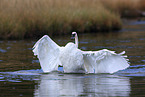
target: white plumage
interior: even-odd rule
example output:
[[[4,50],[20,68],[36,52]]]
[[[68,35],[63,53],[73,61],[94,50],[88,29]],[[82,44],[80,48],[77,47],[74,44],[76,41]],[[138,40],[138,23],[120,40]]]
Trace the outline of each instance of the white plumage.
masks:
[[[117,54],[113,51],[112,51],[105,49],[97,51],[83,51],[79,49],[78,48],[78,39],[76,31],[71,34],[74,35],[75,41],[75,43],[68,43],[65,47],[61,47],[56,44],[49,36],[45,35],[39,40],[36,43],[33,48],[34,55],[38,55],[37,56],[40,62],[41,67],[44,72],[50,72],[56,70],[58,70],[58,66],[61,65],[63,66],[63,69],[65,73],[113,73],[119,71],[117,70],[122,70],[127,68],[129,65],[127,60],[123,54],[125,54],[125,51],[119,54]]]

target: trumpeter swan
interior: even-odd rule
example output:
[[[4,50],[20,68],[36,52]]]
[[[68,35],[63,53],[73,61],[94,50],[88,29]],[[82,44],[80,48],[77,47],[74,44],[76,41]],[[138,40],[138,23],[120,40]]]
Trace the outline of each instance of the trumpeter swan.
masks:
[[[76,32],[72,32],[73,37],[74,35],[75,43],[70,43],[72,42],[67,43],[66,46],[62,47],[58,46],[49,36],[45,35],[40,39],[37,41],[33,48],[34,55],[38,55],[37,56],[40,62],[41,67],[44,72],[50,72],[56,70],[58,70],[58,66],[61,65],[63,66],[63,69],[65,73],[113,73],[119,71],[117,70],[122,70],[127,68],[129,65],[127,60],[123,54],[125,54],[125,51],[119,54],[117,54],[113,51],[112,51],[105,49],[97,51],[83,51],[79,49],[78,48],[78,37]]]

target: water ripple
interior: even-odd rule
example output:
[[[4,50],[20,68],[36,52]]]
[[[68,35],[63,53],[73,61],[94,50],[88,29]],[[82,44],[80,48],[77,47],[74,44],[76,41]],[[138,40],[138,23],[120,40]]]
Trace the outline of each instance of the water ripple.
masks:
[[[132,22],[128,25],[141,25],[145,24],[145,21],[134,21],[136,22]]]
[[[23,80],[40,80],[39,77],[45,75],[49,74],[47,73],[48,74],[43,73],[43,71],[39,69],[35,70],[23,70],[12,72],[0,72],[0,81],[4,81],[15,82],[21,82]],[[145,65],[134,65],[132,66],[131,66],[127,69],[119,71],[113,74],[113,75],[128,77],[145,77]],[[63,74],[63,76],[70,75],[68,74],[64,74],[59,72],[54,72],[50,73],[50,75],[57,74],[56,78],[58,76],[59,76],[60,73],[62,75]],[[95,76],[97,76],[97,77],[102,75],[103,76],[105,75],[103,74],[93,74]],[[112,74],[107,74],[108,76],[111,75],[112,75]],[[88,77],[90,75],[92,75],[92,74],[88,74]],[[85,78],[87,76],[87,75],[86,74]]]
[[[12,72],[0,72],[1,76],[0,74],[0,81],[4,81],[15,82],[22,82],[22,80],[30,80],[28,81],[33,80],[38,80],[37,76],[38,77],[41,75],[42,71],[43,70],[38,69],[36,70],[23,70]]]
[[[139,76],[145,77],[145,65],[132,65],[134,66],[130,66],[128,69],[120,71],[116,73],[118,75],[132,77],[141,77]]]
[[[8,51],[5,50],[0,48],[0,52],[4,53]]]

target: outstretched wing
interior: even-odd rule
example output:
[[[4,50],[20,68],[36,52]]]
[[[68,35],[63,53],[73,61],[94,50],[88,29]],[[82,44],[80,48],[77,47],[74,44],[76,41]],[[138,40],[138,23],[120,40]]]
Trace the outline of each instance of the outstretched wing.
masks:
[[[85,68],[88,73],[112,73],[116,72],[120,70],[127,69],[125,68],[129,67],[129,65],[127,60],[128,59],[124,58],[128,56],[121,56],[126,53],[125,52],[125,51],[119,54],[117,54],[113,51],[108,51],[110,50],[102,49],[104,50],[96,51],[87,51],[89,52],[83,51],[84,62]]]
[[[59,52],[60,52],[59,49],[60,48],[49,36],[45,35],[42,37],[42,38],[37,41],[33,48],[34,55],[38,55],[37,56],[40,62],[41,67],[44,72],[50,72],[54,70],[57,70],[59,63],[59,58],[58,60]]]

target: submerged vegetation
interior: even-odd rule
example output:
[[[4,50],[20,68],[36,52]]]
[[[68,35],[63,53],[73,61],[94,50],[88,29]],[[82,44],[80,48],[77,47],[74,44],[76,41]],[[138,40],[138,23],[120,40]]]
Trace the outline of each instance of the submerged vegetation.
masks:
[[[0,38],[3,39],[19,39],[36,37],[40,37],[45,34],[53,35],[60,34],[65,34],[70,33],[73,31],[77,31],[80,33],[90,32],[107,31],[117,30],[121,29],[122,24],[121,21],[121,17],[124,16],[128,16],[125,14],[129,13],[129,15],[130,15],[129,11],[135,9],[136,11],[141,10],[145,10],[145,4],[144,0],[91,0],[93,1],[85,0],[53,0],[0,0]]]

